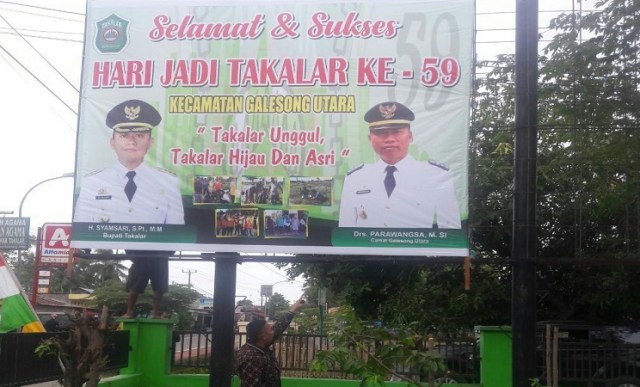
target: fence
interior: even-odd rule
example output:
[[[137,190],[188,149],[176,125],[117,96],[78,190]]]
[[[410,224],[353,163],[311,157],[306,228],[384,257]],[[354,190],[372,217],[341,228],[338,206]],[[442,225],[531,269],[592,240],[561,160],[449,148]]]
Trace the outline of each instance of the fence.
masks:
[[[617,327],[600,327],[556,325],[549,324],[544,331],[539,329],[539,333],[538,362],[538,372],[550,387],[558,386],[560,382],[569,382],[579,385],[584,385],[594,383],[613,385],[618,382],[622,385],[640,385],[640,334],[637,330]]]
[[[276,355],[279,360],[282,372],[284,376],[307,377],[315,376],[309,370],[309,365],[319,351],[330,350],[333,346],[327,336],[317,335],[284,334],[273,346]],[[172,359],[172,370],[177,371],[181,369],[200,369],[200,372],[207,373],[210,365],[212,345],[212,336],[211,332],[174,331],[174,355]],[[461,340],[438,340],[434,342],[433,350],[441,355],[447,366],[449,374],[459,381],[471,383],[479,382],[479,370],[476,353],[477,346],[475,340]],[[348,379],[352,377],[337,367],[322,376],[344,379]],[[235,350],[239,349],[246,341],[246,333],[236,333],[235,340]],[[400,372],[410,375],[410,370]],[[364,349],[360,356],[366,357]]]
[[[37,357],[34,350],[46,339],[57,336],[66,336],[70,332],[60,333],[14,333],[0,334],[0,387],[19,386],[58,379],[62,377],[62,372],[56,356]],[[118,331],[110,333],[105,339],[106,343],[102,349],[107,358],[107,365],[105,371],[120,369],[127,366],[129,353],[129,331]]]

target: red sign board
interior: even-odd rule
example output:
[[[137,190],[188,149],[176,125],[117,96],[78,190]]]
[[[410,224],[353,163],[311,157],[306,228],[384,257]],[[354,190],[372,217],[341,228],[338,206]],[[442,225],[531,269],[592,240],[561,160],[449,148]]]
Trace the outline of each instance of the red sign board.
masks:
[[[71,223],[59,224],[48,223],[43,225],[43,233],[41,251],[41,262],[44,264],[68,264],[71,235]]]

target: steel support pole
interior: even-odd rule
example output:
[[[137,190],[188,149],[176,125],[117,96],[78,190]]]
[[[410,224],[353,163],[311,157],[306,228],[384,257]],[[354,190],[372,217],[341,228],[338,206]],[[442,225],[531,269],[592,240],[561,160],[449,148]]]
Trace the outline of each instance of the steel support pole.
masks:
[[[535,228],[537,136],[538,33],[538,0],[516,0],[515,76],[515,135],[514,198],[512,260],[512,333],[513,387],[531,387],[530,379],[536,377],[535,348],[536,298],[536,283],[534,258],[537,246]]]
[[[211,357],[209,387],[231,387],[234,361],[235,322],[234,318],[235,304],[236,272],[239,257],[239,253],[215,253],[215,266],[212,331],[213,340]]]

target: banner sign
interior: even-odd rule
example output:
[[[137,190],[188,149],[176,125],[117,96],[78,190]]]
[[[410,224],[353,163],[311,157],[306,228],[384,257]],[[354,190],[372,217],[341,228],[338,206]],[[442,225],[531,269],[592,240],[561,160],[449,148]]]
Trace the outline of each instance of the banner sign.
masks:
[[[71,236],[71,224],[62,224],[46,223],[43,225],[41,255],[40,262],[43,264],[67,264],[69,260],[69,255]]]
[[[474,0],[310,1],[93,0],[88,2],[78,137],[72,247],[77,248],[170,250],[217,252],[443,256],[467,256],[468,176],[467,146],[472,75]]]
[[[29,249],[30,244],[29,235],[30,218],[26,217],[0,217],[0,249],[7,250],[16,249],[25,250]]]

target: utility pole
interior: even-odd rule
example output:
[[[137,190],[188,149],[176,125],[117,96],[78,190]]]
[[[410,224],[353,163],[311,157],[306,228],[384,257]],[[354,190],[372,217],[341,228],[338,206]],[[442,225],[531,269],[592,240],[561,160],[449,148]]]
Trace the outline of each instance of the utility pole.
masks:
[[[537,133],[538,36],[538,0],[517,0],[516,5],[515,102],[514,179],[512,265],[512,387],[530,387],[530,381],[536,374],[535,348],[536,344],[535,332],[536,320],[536,277],[534,260],[536,252],[536,189]]]
[[[188,288],[191,289],[191,274],[193,273],[197,273],[197,270],[193,270],[193,271],[190,269],[186,271],[184,270],[182,270],[182,273],[187,273],[188,275]]]

